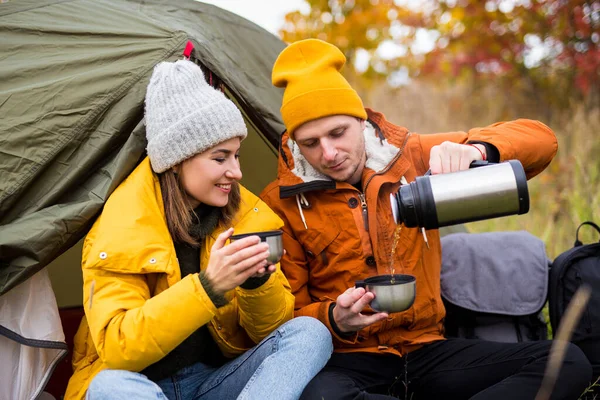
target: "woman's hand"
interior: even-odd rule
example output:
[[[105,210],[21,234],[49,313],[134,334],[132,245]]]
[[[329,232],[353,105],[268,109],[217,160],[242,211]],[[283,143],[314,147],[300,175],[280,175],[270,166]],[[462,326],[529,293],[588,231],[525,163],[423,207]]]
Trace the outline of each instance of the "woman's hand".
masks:
[[[276,271],[276,264],[269,264],[263,268],[259,269],[259,271],[255,274],[250,277],[254,278],[259,278],[269,274],[271,274]],[[287,254],[286,253],[285,248],[283,251],[283,255]]]
[[[258,270],[255,274],[251,275],[252,278],[258,278],[271,274],[276,271],[276,265],[274,264],[270,264]]]
[[[257,274],[264,274],[272,268],[274,270],[275,266],[268,267],[267,258],[269,255],[268,244],[260,241],[259,236],[250,236],[237,240],[225,246],[226,241],[233,233],[233,228],[231,228],[220,234],[212,247],[208,265],[204,275],[210,283],[214,292],[221,295],[245,282],[250,277]]]

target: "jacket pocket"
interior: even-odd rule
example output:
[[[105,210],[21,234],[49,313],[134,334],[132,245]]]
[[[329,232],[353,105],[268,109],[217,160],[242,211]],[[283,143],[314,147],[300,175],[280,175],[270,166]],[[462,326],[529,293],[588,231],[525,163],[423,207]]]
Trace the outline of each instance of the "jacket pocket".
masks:
[[[327,264],[329,260],[328,251],[336,255],[335,246],[331,246],[336,240],[340,233],[340,232],[336,227],[335,231],[330,229],[325,231],[310,230],[311,232],[302,242],[308,261],[312,262],[316,260],[324,264]]]

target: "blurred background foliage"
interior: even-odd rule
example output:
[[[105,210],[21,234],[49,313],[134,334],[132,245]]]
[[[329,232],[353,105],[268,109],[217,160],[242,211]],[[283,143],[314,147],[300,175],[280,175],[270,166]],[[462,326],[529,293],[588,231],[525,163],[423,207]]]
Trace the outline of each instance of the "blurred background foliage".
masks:
[[[548,168],[529,183],[531,206],[529,214],[467,224],[472,232],[524,229],[544,239],[550,259],[572,247],[576,228],[583,221],[592,220],[600,224],[600,142],[597,130],[600,125],[600,1],[551,0],[308,0],[309,12],[288,12],[280,35],[285,42],[292,42],[306,38],[318,38],[333,43],[343,51],[348,61],[343,73],[361,95],[366,105],[385,113],[389,120],[420,133],[464,130],[498,121],[519,118],[538,119],[551,127],[559,138],[559,152]],[[598,235],[589,228],[581,231],[584,242],[598,241]]]

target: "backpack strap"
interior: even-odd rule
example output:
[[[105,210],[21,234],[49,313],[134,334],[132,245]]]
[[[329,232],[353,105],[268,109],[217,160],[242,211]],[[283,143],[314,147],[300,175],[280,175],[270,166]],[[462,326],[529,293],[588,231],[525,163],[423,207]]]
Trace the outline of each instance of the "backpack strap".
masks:
[[[521,331],[520,318],[517,316],[513,316],[513,323],[518,342],[523,342],[523,336]]]
[[[576,240],[574,243],[574,247],[582,246],[583,243],[579,240],[579,231],[581,227],[585,225],[589,225],[596,229],[600,235],[600,228],[598,225],[591,221],[586,221],[582,223],[581,223],[577,229],[576,232]],[[600,239],[599,242],[600,244]]]

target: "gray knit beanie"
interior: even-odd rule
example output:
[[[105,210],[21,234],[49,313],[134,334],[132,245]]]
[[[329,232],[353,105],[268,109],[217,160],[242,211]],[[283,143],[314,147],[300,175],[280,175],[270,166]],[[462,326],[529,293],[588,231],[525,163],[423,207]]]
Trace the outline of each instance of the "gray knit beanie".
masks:
[[[162,62],[155,66],[147,91],[145,101],[145,108],[147,151],[153,170],[157,173],[163,172],[189,158],[231,138],[238,137],[244,139],[247,135],[247,129],[240,111],[223,93],[211,87],[206,81],[201,68],[191,61],[181,60],[174,62]]]

